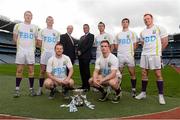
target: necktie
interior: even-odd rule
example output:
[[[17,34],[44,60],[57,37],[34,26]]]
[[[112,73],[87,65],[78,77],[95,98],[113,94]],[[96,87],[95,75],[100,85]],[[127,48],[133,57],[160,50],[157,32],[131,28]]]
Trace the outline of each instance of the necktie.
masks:
[[[69,34],[69,38],[70,38],[73,45],[74,45],[74,42],[71,36]]]

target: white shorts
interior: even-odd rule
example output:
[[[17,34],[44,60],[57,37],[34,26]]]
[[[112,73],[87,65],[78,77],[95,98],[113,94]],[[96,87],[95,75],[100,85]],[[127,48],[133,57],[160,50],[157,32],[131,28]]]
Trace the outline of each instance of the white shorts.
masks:
[[[122,68],[126,65],[129,67],[134,67],[135,65],[134,57],[133,56],[119,55],[118,54],[119,66],[121,68]]]
[[[31,51],[19,51],[16,53],[16,57],[15,62],[17,64],[34,64],[35,62],[35,53]]]
[[[152,56],[142,55],[141,57],[140,64],[141,69],[142,68],[154,70],[155,69],[161,69],[161,64],[162,66],[161,62],[162,64],[161,60],[161,56],[151,55]]]
[[[47,63],[50,57],[52,57],[54,54],[54,52],[42,52],[41,55],[40,64],[48,65],[47,64]]]

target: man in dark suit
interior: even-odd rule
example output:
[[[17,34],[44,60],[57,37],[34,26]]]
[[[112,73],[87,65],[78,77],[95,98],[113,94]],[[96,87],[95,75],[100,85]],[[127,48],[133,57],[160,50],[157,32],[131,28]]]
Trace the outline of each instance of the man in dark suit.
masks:
[[[75,44],[77,44],[77,40],[74,39],[71,35],[71,34],[73,31],[73,26],[72,25],[68,25],[67,28],[67,33],[61,35],[60,38],[60,42],[63,46],[64,50],[63,54],[64,54],[70,57],[72,64],[74,64],[75,58],[76,60],[75,49]]]
[[[79,41],[77,50],[78,52],[79,65],[81,77],[82,83],[82,87],[80,88],[87,90],[91,89],[90,88],[89,81],[88,83],[90,76],[90,68],[89,66],[91,58],[91,50],[93,45],[94,39],[94,35],[90,33],[89,34],[89,29],[90,29],[88,24],[85,24],[84,23],[83,28],[85,35],[83,35],[80,39],[80,41]]]

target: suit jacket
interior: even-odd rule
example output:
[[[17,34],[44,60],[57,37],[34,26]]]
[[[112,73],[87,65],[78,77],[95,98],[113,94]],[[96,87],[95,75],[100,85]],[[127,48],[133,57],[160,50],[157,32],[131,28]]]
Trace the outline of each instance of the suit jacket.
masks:
[[[94,41],[94,35],[90,33],[88,33],[88,34],[81,37],[79,43],[78,41],[78,46],[77,50],[81,52],[81,55],[78,55],[78,58],[81,59],[91,59],[92,55],[91,56],[91,51]]]
[[[63,46],[64,52],[62,53],[70,57],[70,59],[74,61],[76,59],[75,50],[75,44],[77,44],[77,42],[72,36],[72,39],[74,43],[74,45],[72,42],[68,34],[66,33],[67,34],[62,34],[60,37],[60,42]]]

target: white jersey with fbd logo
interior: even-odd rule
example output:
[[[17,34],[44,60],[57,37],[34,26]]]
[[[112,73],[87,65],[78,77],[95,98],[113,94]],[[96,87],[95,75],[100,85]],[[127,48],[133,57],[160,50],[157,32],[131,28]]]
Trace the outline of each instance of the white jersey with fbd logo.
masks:
[[[148,29],[146,28],[142,31],[140,35],[141,39],[140,40],[144,42],[142,54],[140,55],[152,55],[161,56],[162,54],[162,49],[161,38],[167,37],[168,35],[166,31],[163,27],[155,25],[153,26],[152,27]]]
[[[17,49],[18,53],[19,51],[23,51],[22,52],[26,50],[34,52],[35,48],[35,41],[37,37],[38,33],[38,29],[37,26],[30,24],[20,23],[15,25],[13,33],[17,35],[18,35],[17,42]]]
[[[120,32],[121,33],[117,34],[115,41],[115,44],[119,45],[118,46],[118,53],[116,54],[120,55],[133,56],[134,56],[134,46],[133,44],[137,42],[138,38],[136,34],[137,33],[135,33],[131,31],[122,32],[124,31]]]
[[[62,55],[62,57],[58,58],[54,56],[53,56],[48,60],[47,69],[46,71],[49,73],[52,73],[56,78],[57,76],[60,80],[64,80],[67,76],[67,68],[71,68],[73,67],[69,57],[65,55]]]
[[[101,55],[96,61],[95,65],[95,69],[101,70],[100,71],[101,75],[105,76],[104,77],[110,74],[111,72],[111,70],[117,70],[117,74],[115,74],[119,77],[121,77],[121,75],[118,69],[118,60],[116,56],[111,53],[110,53],[108,57],[106,58],[105,58]]]
[[[60,33],[57,31],[53,29],[50,29],[46,28],[42,30],[41,30],[38,35],[38,39],[42,41],[41,54],[41,58],[40,63],[46,65],[47,65],[47,62],[50,57],[54,55],[54,48],[56,44],[60,39]]]
[[[41,40],[42,40],[42,45],[41,50],[42,52],[46,51],[50,51],[48,52],[53,51],[54,51],[55,44],[60,40],[60,33],[57,31],[53,29],[50,29],[46,28],[42,30],[41,30],[38,35],[38,39]]]
[[[100,35],[96,36],[95,41],[95,46],[97,47],[96,54],[96,59],[101,56],[101,49],[100,45],[101,41],[106,40],[108,40],[110,44],[113,44],[114,43],[112,35],[111,35],[107,33],[102,33],[104,34],[98,34]]]

